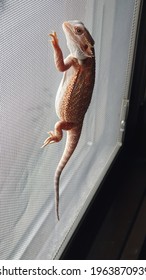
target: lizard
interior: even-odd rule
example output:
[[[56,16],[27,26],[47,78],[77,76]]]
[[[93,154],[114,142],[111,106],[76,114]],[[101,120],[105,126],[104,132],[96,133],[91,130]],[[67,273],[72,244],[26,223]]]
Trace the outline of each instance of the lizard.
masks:
[[[54,178],[55,196],[55,201],[57,218],[59,221],[59,184],[60,176],[64,168],[74,151],[78,143],[80,137],[83,124],[84,117],[90,103],[94,86],[95,78],[95,60],[94,41],[88,30],[86,28],[83,23],[77,20],[70,21],[65,21],[62,25],[63,30],[66,38],[67,44],[70,53],[64,60],[62,51],[59,44],[58,38],[56,32],[49,34],[51,37],[51,42],[53,47],[54,53],[54,60],[57,70],[64,72],[63,77],[60,84],[56,95],[56,99],[55,103],[56,113],[60,120],[55,124],[54,131],[48,131],[49,136],[44,142],[43,147],[49,144],[58,142],[62,139],[63,135],[63,130],[67,131],[67,136],[65,148],[62,156],[56,170]]]

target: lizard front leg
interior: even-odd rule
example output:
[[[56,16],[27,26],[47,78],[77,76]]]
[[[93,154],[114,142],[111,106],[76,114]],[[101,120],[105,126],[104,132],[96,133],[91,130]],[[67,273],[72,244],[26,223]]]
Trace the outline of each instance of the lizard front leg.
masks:
[[[52,32],[54,33],[51,33],[48,35],[52,38],[51,42],[53,47],[54,53],[54,59],[57,70],[61,71],[62,72],[66,71],[67,70],[72,66],[74,62],[73,57],[69,56],[64,60],[63,57],[62,51],[60,47],[58,42],[58,38],[56,32]]]

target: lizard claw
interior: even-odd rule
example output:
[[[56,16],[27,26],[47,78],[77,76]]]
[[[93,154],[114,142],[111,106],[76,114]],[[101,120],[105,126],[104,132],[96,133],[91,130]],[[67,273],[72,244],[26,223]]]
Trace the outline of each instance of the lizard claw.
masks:
[[[48,132],[47,132],[50,136],[45,139],[44,144],[40,147],[42,148],[49,144],[55,143],[56,141],[55,142],[56,137],[54,135],[52,131]]]
[[[58,46],[58,38],[56,32],[53,32],[48,35],[50,36],[52,40],[51,41],[54,47]]]

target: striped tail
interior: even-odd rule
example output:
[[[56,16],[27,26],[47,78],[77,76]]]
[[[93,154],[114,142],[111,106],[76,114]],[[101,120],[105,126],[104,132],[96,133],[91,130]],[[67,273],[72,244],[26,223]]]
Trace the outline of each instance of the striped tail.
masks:
[[[59,221],[59,184],[60,176],[64,168],[74,151],[78,143],[80,137],[82,126],[77,126],[67,131],[67,137],[65,149],[63,153],[62,157],[57,167],[54,178],[55,195],[56,211],[57,217]]]

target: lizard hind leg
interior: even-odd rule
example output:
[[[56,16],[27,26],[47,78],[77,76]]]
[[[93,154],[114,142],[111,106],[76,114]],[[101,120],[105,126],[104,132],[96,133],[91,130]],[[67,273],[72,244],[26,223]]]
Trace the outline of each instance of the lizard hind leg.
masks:
[[[72,126],[73,124],[68,122],[62,121],[58,121],[55,125],[54,131],[50,131],[48,132],[49,136],[49,137],[46,138],[41,148],[42,148],[48,145],[48,144],[52,144],[53,143],[58,142],[62,139],[63,135],[62,129],[67,130],[71,128],[72,128]]]

